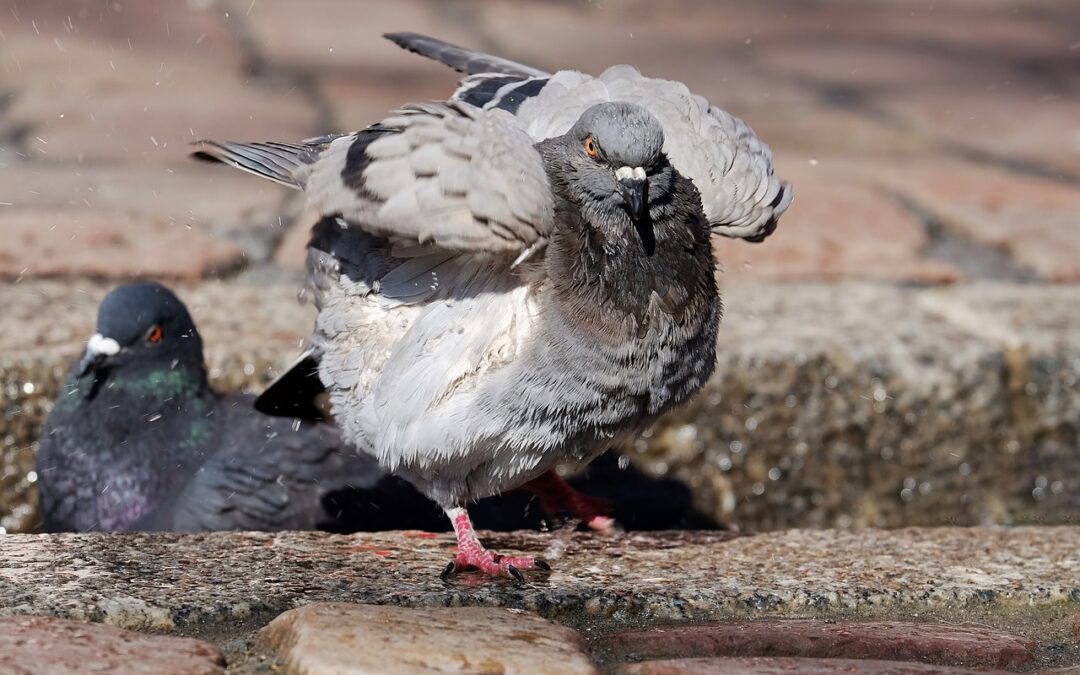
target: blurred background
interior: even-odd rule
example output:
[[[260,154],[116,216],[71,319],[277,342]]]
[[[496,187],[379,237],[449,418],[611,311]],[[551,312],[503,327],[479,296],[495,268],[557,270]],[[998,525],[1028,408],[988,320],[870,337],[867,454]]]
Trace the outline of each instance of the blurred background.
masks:
[[[773,149],[777,172],[795,184],[796,199],[776,234],[761,245],[718,241],[726,308],[718,373],[702,396],[652,430],[624,456],[651,475],[678,477],[692,486],[698,509],[742,529],[1080,521],[1080,74],[1080,2],[1054,1],[760,0],[756,2],[538,1],[174,0],[0,1],[0,533],[30,530],[36,522],[33,467],[38,428],[70,364],[92,331],[97,303],[112,284],[134,277],[159,277],[179,290],[203,330],[214,381],[223,388],[258,388],[295,356],[311,325],[311,310],[296,303],[310,218],[296,194],[234,171],[194,163],[185,158],[194,139],[289,140],[364,127],[402,103],[447,97],[457,75],[379,38],[386,31],[418,31],[551,70],[570,68],[597,74],[610,64],[631,63],[648,76],[673,78],[746,120]]]

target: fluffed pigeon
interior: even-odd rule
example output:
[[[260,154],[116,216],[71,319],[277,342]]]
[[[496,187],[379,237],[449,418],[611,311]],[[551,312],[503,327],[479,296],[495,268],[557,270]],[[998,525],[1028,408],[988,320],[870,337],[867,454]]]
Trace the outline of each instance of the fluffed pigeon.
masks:
[[[253,409],[254,396],[216,393],[208,384],[201,338],[185,306],[170,290],[154,282],[120,286],[109,293],[99,307],[97,329],[44,424],[37,463],[42,516],[47,531],[123,531],[146,530],[189,531],[232,530],[341,529],[335,522],[344,503],[336,502],[332,492],[373,488],[384,475],[375,462],[343,444],[333,426],[261,414]]]
[[[573,71],[546,72],[409,33],[388,38],[467,73],[450,101],[410,105],[358,133],[326,136],[295,144],[202,141],[196,154],[305,191],[310,205],[321,214],[308,249],[309,290],[319,310],[310,353],[283,382],[296,382],[317,371],[344,437],[442,506],[454,526],[459,550],[442,575],[466,568],[523,579],[522,570],[550,568],[535,558],[502,556],[481,546],[465,507],[470,501],[541,479],[560,463],[582,464],[637,434],[662,413],[693,395],[713,372],[721,309],[710,239],[712,233],[758,241],[769,235],[793,197],[790,186],[773,175],[769,150],[741,120],[710,105],[677,82],[645,78],[630,66],[614,66],[597,78]],[[269,389],[265,405],[278,408],[292,385]]]

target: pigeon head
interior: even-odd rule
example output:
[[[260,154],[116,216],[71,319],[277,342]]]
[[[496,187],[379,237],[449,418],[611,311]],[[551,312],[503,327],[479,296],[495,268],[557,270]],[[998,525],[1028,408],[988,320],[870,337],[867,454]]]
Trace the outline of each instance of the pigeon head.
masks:
[[[202,341],[185,306],[170,290],[159,284],[151,282],[139,282],[118,287],[109,293],[99,307],[96,333],[90,338],[85,352],[76,369],[76,380],[91,374],[101,375],[105,372],[138,366],[153,368],[173,368],[179,365],[203,368]]]
[[[672,167],[663,153],[664,133],[660,121],[643,107],[625,102],[606,102],[594,105],[586,110],[566,135],[559,139],[563,156],[564,196],[577,203],[589,223],[611,234],[628,233],[631,224],[648,256],[655,251],[655,240],[649,206],[666,195],[671,186]]]

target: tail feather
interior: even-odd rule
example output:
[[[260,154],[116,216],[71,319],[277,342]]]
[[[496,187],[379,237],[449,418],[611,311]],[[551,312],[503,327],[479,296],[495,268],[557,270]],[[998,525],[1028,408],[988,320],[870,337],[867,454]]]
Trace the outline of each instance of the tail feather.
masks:
[[[243,143],[202,140],[195,143],[197,149],[192,153],[192,157],[206,161],[223,163],[295,189],[303,189],[304,185],[303,170],[317,159],[319,146],[307,144],[295,144],[271,142]]]
[[[387,33],[383,37],[405,49],[442,63],[460,72],[470,75],[485,73],[497,73],[525,78],[550,76],[547,72],[510,60],[457,46],[431,37],[409,32]]]

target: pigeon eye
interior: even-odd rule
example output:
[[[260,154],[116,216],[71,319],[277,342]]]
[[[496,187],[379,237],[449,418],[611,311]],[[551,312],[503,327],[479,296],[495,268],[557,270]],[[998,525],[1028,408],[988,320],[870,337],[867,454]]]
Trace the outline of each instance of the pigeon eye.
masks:
[[[146,338],[147,342],[154,344],[160,343],[163,336],[163,331],[161,325],[155,325],[148,331]]]
[[[590,158],[596,158],[598,155],[598,148],[595,142],[591,136],[585,139],[584,144],[585,150],[587,154]]]

